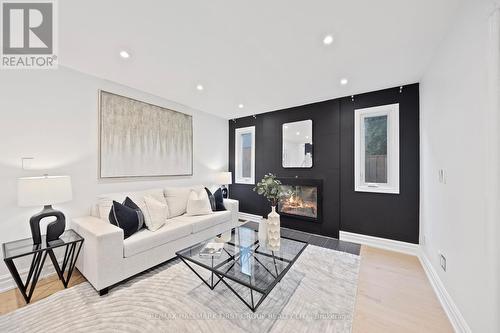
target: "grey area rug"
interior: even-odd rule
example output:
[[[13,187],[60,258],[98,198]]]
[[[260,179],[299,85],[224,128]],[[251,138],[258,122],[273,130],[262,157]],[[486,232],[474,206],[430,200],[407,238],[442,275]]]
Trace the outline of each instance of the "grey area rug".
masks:
[[[201,332],[351,332],[356,294],[360,257],[346,253],[309,245],[282,280],[272,291],[254,314],[222,283],[212,291],[180,261],[175,261],[144,273],[110,290],[108,295],[100,297],[88,282],[56,293],[47,298],[0,317],[0,332]]]

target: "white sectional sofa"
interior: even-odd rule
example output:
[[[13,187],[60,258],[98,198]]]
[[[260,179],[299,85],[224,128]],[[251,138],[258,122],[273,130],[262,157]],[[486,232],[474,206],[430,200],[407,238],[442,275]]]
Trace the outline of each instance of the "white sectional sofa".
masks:
[[[229,230],[237,225],[238,217],[238,201],[224,198],[225,211],[214,212],[208,215],[192,216],[183,215],[169,217],[166,224],[159,229],[153,232],[147,229],[143,229],[124,240],[123,230],[109,222],[108,215],[113,200],[121,202],[128,196],[137,203],[143,195],[165,195],[168,204],[177,214],[185,212],[190,189],[199,189],[204,187],[195,187],[154,189],[145,191],[124,193],[116,193],[99,196],[92,210],[92,215],[73,219],[71,227],[85,239],[76,266],[85,277],[101,295],[107,293],[109,287],[132,276],[175,257],[175,252],[199,242]]]

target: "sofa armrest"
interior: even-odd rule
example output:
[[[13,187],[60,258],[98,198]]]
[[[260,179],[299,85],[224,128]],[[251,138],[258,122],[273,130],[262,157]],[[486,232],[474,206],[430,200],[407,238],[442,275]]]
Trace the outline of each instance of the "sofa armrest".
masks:
[[[239,202],[238,200],[230,199],[224,199],[223,201],[225,208],[231,212],[231,218],[234,226],[237,226],[239,217],[238,218],[239,212]]]
[[[84,238],[83,248],[82,249],[76,265],[79,270],[94,287],[97,291],[109,286],[109,277],[114,275],[120,268],[120,262],[123,258],[123,245],[124,235],[122,229],[110,223],[95,217],[87,216],[73,219],[71,224],[73,229]]]

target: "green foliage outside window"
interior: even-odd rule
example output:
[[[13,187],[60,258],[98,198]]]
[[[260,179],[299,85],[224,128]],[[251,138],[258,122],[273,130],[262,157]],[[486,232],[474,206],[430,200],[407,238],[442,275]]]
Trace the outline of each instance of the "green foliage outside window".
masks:
[[[387,155],[387,116],[379,116],[375,117],[368,117],[364,119],[365,125],[365,147],[367,155]]]

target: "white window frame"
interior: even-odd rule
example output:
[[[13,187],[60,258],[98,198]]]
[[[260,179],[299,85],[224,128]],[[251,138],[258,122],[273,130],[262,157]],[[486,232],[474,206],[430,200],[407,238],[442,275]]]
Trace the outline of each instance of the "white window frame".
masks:
[[[380,106],[360,109],[356,109],[354,113],[355,117],[355,132],[354,130],[355,142],[354,146],[355,152],[355,164],[354,168],[355,184],[355,192],[362,192],[384,193],[395,194],[399,194],[400,190],[399,163],[400,165],[399,152],[399,104],[391,104]],[[364,119],[370,117],[376,116],[387,116],[387,183],[369,183],[365,181],[365,147],[364,124]]]
[[[251,127],[237,128],[235,131],[235,183],[244,184],[255,184],[255,126],[249,126]],[[240,148],[241,147],[240,140],[242,134],[248,134],[248,133],[252,134],[251,164],[251,177],[242,177],[241,153]]]

